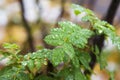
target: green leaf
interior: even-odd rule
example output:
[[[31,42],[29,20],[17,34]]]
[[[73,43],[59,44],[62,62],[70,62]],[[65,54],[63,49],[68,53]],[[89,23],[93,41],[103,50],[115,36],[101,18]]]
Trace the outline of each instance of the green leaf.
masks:
[[[80,53],[79,55],[79,59],[80,61],[86,69],[91,70],[89,64],[91,60],[91,58],[89,54],[87,53]]]
[[[73,59],[75,55],[74,49],[72,45],[70,44],[65,44],[64,43],[63,48],[65,52],[70,58],[71,59]]]
[[[73,44],[75,46],[80,48],[84,48],[87,43],[89,37],[90,38],[92,34],[93,36],[93,32],[87,29],[83,29],[79,26],[75,24],[72,24],[74,23],[67,21],[63,21],[65,22],[59,22],[59,24],[61,28],[59,28],[51,30],[50,35],[48,35],[45,39],[46,42],[51,45],[56,46],[61,46],[67,43],[69,44]]]
[[[80,66],[79,60],[77,56],[76,56],[72,59],[72,63],[74,67],[79,68]]]
[[[106,67],[107,63],[107,58],[106,60],[107,55],[105,53],[101,53],[101,55],[97,46],[95,46],[95,52],[94,52],[96,56],[97,60],[100,65],[100,68],[103,69]]]
[[[83,7],[79,5],[73,4],[72,7],[74,11],[75,14],[78,15],[83,12],[84,12],[88,15],[94,16],[94,13],[90,10]]]
[[[70,75],[66,76],[65,80],[74,80],[74,76],[72,74],[68,74]]]
[[[78,15],[85,10],[84,9],[82,6],[74,4],[72,4],[72,9],[74,9],[74,13],[77,15]]]
[[[31,55],[30,53],[30,58],[33,59],[42,59],[43,57],[43,59],[46,58],[47,58],[48,54],[50,51],[51,50],[44,49],[43,50],[39,50],[35,52],[34,51]]]
[[[27,63],[27,65],[31,72],[33,71],[34,67],[35,67],[34,62],[33,60],[29,60]]]
[[[94,55],[99,55],[100,54],[99,47],[98,49],[97,45],[95,45],[95,52],[94,50],[92,51],[96,54]]]
[[[29,75],[23,72],[25,71],[20,68],[9,66],[7,67],[6,67],[0,71],[0,80],[30,80]]]
[[[3,47],[6,49],[19,49],[19,46],[15,44],[5,43],[4,42]]]
[[[50,35],[46,36],[44,40],[46,40],[44,41],[51,45],[56,46],[60,46],[64,44],[64,43],[68,43],[69,42],[69,38],[71,35],[73,33],[78,30],[82,30],[81,29],[78,25],[71,23],[73,22],[66,21],[64,22],[59,22],[59,24],[61,28],[52,29],[50,33]]]
[[[76,69],[74,74],[75,76],[75,80],[87,80],[85,75],[81,73],[80,69]]]
[[[27,74],[23,72],[20,72],[20,73],[16,75],[16,80],[30,80],[30,76]]]
[[[65,68],[63,69],[59,72],[57,74],[58,77],[65,77],[69,75],[71,73],[70,68]]]
[[[120,51],[120,37],[116,36],[113,40],[113,42],[118,48]]]
[[[42,61],[39,59],[35,59],[35,66],[38,71],[41,67],[43,62],[44,61]]]
[[[115,80],[115,72],[109,72],[110,76],[110,80]]]
[[[16,44],[4,43],[3,46],[8,52],[18,54],[20,51],[20,47],[17,45]]]
[[[108,38],[109,36],[114,43],[114,38],[116,37],[115,33],[116,35],[115,30],[115,28],[111,25],[105,21],[102,21],[96,17],[92,11],[88,9],[82,7],[78,5],[73,4],[72,6],[74,10],[74,12],[78,15],[79,14],[86,13],[86,15],[82,17],[82,20],[85,21],[89,21],[95,31],[96,30],[100,35],[102,33],[106,35]]]
[[[55,48],[52,53],[51,56],[51,60],[53,65],[56,66],[63,62],[64,60],[64,52],[62,48]]]
[[[61,80],[61,79],[68,80],[74,80],[74,77],[72,68],[64,68],[64,69],[59,72],[58,71],[57,77],[58,79],[56,80],[60,79]]]
[[[100,56],[99,54],[98,61],[100,65],[100,69],[104,69],[107,65],[107,63],[106,54],[104,53],[103,52]]]
[[[92,36],[93,32],[89,30],[85,29],[81,29],[80,31],[77,31],[71,34],[70,38],[70,42],[75,46],[79,48],[84,48],[86,45],[88,41],[88,37],[89,38]]]
[[[56,80],[52,78],[44,75],[41,75],[37,77],[33,80]]]
[[[81,28],[80,26],[73,23],[69,21],[62,21],[58,23],[62,30],[66,33],[70,33],[75,31],[78,30],[78,31],[82,29]],[[68,31],[68,29],[69,29],[69,30]]]
[[[53,46],[59,46],[64,44],[64,39],[63,39],[65,35],[61,33],[62,34],[53,34],[46,36],[44,40],[45,40],[45,42]]]
[[[78,15],[81,13],[79,10],[75,10],[74,12],[77,16]]]
[[[51,54],[51,50],[45,49],[41,50],[39,50],[30,54],[30,53],[24,56],[24,60],[20,63],[22,63],[22,66],[27,67],[29,68],[31,72],[36,73],[36,71],[38,71],[43,65],[47,65],[47,60]]]

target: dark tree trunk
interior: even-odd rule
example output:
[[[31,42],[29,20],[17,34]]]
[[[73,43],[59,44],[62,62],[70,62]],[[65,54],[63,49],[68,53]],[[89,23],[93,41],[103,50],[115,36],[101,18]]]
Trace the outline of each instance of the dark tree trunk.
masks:
[[[45,23],[41,23],[42,27],[41,25],[41,35],[43,46],[48,49],[53,49],[55,47],[52,46],[47,44],[44,40],[44,38],[48,35],[50,28],[49,30]]]
[[[66,0],[61,0],[61,12],[59,18],[62,18],[65,11],[64,7],[65,5]]]
[[[85,1],[86,0],[72,0],[72,2],[76,4],[83,5]]]
[[[92,10],[94,10],[94,6],[96,2],[96,0],[88,0],[88,6],[87,7]]]
[[[36,51],[35,50],[32,36],[30,27],[29,26],[25,18],[25,14],[24,16],[25,12],[23,0],[19,0],[21,8],[21,12],[23,13],[21,13],[23,24],[24,22],[24,27],[27,33],[27,40],[29,44],[30,50],[32,52]]]
[[[119,6],[120,0],[112,0],[106,15],[104,21],[105,19],[108,23],[112,24],[116,13]]]
[[[47,28],[47,23],[44,22],[39,19],[37,22],[38,22],[38,26],[42,26],[40,28],[41,40],[44,48],[51,49],[55,48],[54,47],[47,44],[44,40],[44,39],[48,34],[50,29],[49,28],[48,26]],[[41,11],[42,7],[41,9],[42,6],[38,4],[40,3],[39,0],[36,0],[36,4],[39,10],[39,14],[41,14]],[[40,18],[40,15],[39,16]]]
[[[58,23],[64,15],[65,11],[64,7],[65,5],[66,0],[61,0],[61,12],[57,19],[57,21],[55,25],[55,27],[58,27]]]

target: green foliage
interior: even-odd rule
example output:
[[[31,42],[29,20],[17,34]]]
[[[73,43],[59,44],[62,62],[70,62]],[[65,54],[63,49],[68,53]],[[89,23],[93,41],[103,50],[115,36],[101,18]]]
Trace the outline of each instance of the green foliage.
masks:
[[[60,63],[64,61],[64,50],[63,52],[62,48],[57,48],[53,50],[51,56],[51,61],[54,66],[56,66],[60,64]]]
[[[49,44],[55,46],[61,46],[67,43],[69,44],[73,44],[72,45],[80,48],[84,48],[85,46],[86,43],[87,45],[87,39],[91,37],[90,36],[94,33],[93,32],[87,29],[83,29],[79,26],[75,24],[72,24],[74,23],[67,21],[63,21],[65,22],[59,22],[59,24],[61,28],[58,28],[52,29],[50,35],[46,36],[45,41]]]
[[[89,64],[91,60],[91,58],[89,54],[87,53],[80,53],[79,55],[79,59],[80,61],[86,69],[90,70]]]
[[[42,75],[37,77],[33,80],[56,80],[52,78],[47,76]]]
[[[94,52],[96,56],[97,60],[100,65],[100,68],[103,69],[106,67],[107,63],[106,60],[107,62],[107,58],[105,57],[107,57],[105,53],[102,53],[100,56],[99,52],[100,53],[98,48],[99,47],[95,46],[95,51]]]
[[[1,70],[0,71],[0,80],[89,80],[90,73],[87,77],[84,73],[85,70],[87,70],[91,73],[92,73],[91,69],[89,65],[89,64],[91,60],[90,52],[88,51],[93,51],[97,58],[98,63],[100,64],[101,68],[105,68],[106,65],[105,58],[104,54],[100,55],[99,53],[100,53],[98,48],[90,45],[88,43],[89,40],[92,36],[97,35],[103,34],[107,37],[110,37],[114,44],[116,44],[120,49],[120,38],[116,35],[114,27],[108,23],[104,21],[99,20],[94,14],[91,10],[87,9],[77,5],[73,5],[73,8],[76,15],[81,15],[79,14],[85,13],[85,15],[81,17],[82,21],[86,21],[90,22],[91,26],[91,28],[89,29],[82,28],[82,27],[71,22],[67,21],[65,21],[59,22],[59,28],[53,28],[50,33],[50,34],[45,37],[45,42],[50,45],[55,46],[55,48],[50,50],[49,49],[45,49],[39,50],[35,52],[24,55],[18,54],[20,51],[19,46],[18,46],[15,44],[6,43],[2,46],[5,48],[5,51],[0,51],[0,52],[2,55],[1,60],[8,58],[7,64],[6,67]],[[53,66],[54,69],[51,71],[46,72],[48,67],[48,62],[50,62]]]
[[[112,40],[113,44],[115,44],[120,50],[120,37],[117,36],[115,30],[114,26],[113,26],[105,21],[102,21],[96,17],[94,13],[90,10],[82,7],[78,5],[73,4],[72,6],[74,10],[74,12],[77,16],[78,15],[82,13],[85,13],[85,15],[81,17],[81,20],[84,21],[89,21],[92,26],[92,30],[96,30],[98,35],[101,34],[105,34],[105,36],[110,38]]]
[[[73,80],[87,80],[86,76],[81,72],[80,71],[79,69],[76,69],[74,72],[75,79]]]
[[[30,80],[30,78],[29,74],[25,73],[22,69],[10,66],[11,67],[6,67],[0,71],[0,80]]]

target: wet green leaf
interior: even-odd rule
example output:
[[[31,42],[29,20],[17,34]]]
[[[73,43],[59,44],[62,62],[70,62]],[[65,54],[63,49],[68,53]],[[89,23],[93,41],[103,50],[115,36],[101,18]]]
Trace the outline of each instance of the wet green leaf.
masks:
[[[73,59],[75,55],[74,49],[72,45],[70,44],[65,44],[64,43],[63,48],[65,52],[70,58],[71,59]]]
[[[80,61],[86,69],[90,70],[90,68],[89,64],[91,60],[91,58],[89,54],[87,53],[80,53],[79,58]]]
[[[27,65],[31,72],[32,72],[35,67],[34,62],[33,60],[29,60],[27,63]]]
[[[58,48],[54,49],[52,54],[51,55],[51,60],[53,65],[56,66],[63,62],[64,60],[64,54],[65,54],[63,50],[61,49],[63,48]]]
[[[72,63],[74,67],[79,68],[80,66],[79,60],[77,56],[76,56],[72,59]]]
[[[87,80],[86,76],[78,69],[76,69],[74,74],[75,76],[75,80]]]

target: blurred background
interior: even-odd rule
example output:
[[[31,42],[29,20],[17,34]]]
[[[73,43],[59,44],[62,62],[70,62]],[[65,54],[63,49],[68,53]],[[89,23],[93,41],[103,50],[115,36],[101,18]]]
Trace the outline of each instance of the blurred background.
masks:
[[[94,11],[94,12],[100,19],[108,21],[109,23],[114,25],[117,31],[116,32],[119,36],[120,34],[120,5],[119,7],[120,0],[0,0],[0,48],[2,49],[1,45],[5,42],[15,43],[21,46],[22,53],[32,52],[45,47],[48,48],[52,48],[52,47],[46,44],[43,40],[46,35],[49,34],[50,29],[54,27],[58,27],[58,26],[57,22],[63,20],[67,20],[71,21],[75,23],[84,25],[86,23],[81,23],[80,16],[75,16],[72,9],[71,8],[71,4],[74,3],[80,5],[81,5]],[[120,63],[120,54],[111,43],[109,39],[105,43],[105,45],[104,50],[105,50],[109,53],[108,60],[108,64],[107,68],[110,70],[114,70],[116,74],[115,77],[116,80],[120,80]],[[108,76],[109,77],[105,70],[100,71],[99,67],[100,66],[96,65],[95,70],[96,75],[92,75],[92,80],[108,80]]]

